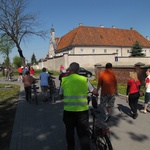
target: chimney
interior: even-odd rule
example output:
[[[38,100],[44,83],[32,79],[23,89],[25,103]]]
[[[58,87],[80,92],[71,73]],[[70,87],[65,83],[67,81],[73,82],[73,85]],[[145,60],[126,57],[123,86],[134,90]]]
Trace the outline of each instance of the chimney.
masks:
[[[146,36],[146,39],[149,40],[149,36]]]
[[[113,28],[115,28],[114,24],[112,27]]]
[[[104,28],[104,25],[100,25],[101,28]]]
[[[79,23],[79,26],[83,26],[83,24],[81,23]]]

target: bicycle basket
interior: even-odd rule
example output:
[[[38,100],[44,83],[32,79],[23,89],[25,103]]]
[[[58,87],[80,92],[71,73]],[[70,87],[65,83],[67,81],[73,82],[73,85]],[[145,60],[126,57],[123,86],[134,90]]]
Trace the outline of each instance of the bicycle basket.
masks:
[[[102,136],[108,133],[109,133],[109,127],[107,127],[103,122],[102,123],[100,119],[96,119],[95,122],[95,134],[98,136]]]

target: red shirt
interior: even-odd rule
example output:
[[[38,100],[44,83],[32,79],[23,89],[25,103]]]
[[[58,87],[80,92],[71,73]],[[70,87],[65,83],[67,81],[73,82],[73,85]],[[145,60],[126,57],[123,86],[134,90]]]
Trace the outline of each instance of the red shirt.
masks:
[[[19,67],[21,68],[18,68],[18,73],[22,73],[23,72],[23,68]]]
[[[34,69],[30,69],[30,75],[34,75]]]
[[[139,80],[134,81],[133,79],[129,79],[127,83],[127,86],[129,86],[129,94],[131,94],[135,93],[139,91],[139,87],[141,84]],[[135,82],[136,82],[136,83],[135,84]]]

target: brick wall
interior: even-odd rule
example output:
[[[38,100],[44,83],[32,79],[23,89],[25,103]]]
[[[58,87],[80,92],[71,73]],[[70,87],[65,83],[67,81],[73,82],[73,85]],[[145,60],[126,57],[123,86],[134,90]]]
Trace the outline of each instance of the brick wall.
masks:
[[[146,73],[147,68],[150,68],[150,66],[118,66],[120,67],[116,66],[113,66],[113,71],[115,72],[118,82],[119,83],[126,84],[128,79],[129,79],[129,72],[134,71],[136,71],[138,75],[139,80],[141,81],[141,85],[144,86],[145,86],[145,80],[146,76],[145,71]],[[103,66],[97,65],[99,66],[95,66],[95,72],[96,80],[98,75],[98,74],[105,69],[105,66]]]

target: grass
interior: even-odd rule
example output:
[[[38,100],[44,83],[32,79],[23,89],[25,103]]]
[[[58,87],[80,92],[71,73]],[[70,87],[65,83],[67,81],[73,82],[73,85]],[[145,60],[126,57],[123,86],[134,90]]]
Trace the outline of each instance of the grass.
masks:
[[[126,88],[127,88],[126,84],[118,84],[118,93],[122,95],[126,95]],[[97,80],[90,80],[90,83],[95,87],[97,87]],[[145,88],[144,87],[140,88],[144,91],[145,94]],[[144,100],[144,96],[143,96],[139,98],[142,100]]]
[[[4,84],[0,84],[0,148],[3,150],[8,150],[9,148],[9,144],[11,139],[11,135],[13,126],[14,118],[15,118],[16,106],[15,104],[17,103],[20,89],[20,86],[16,85]],[[7,87],[12,87],[10,88],[5,88]]]

